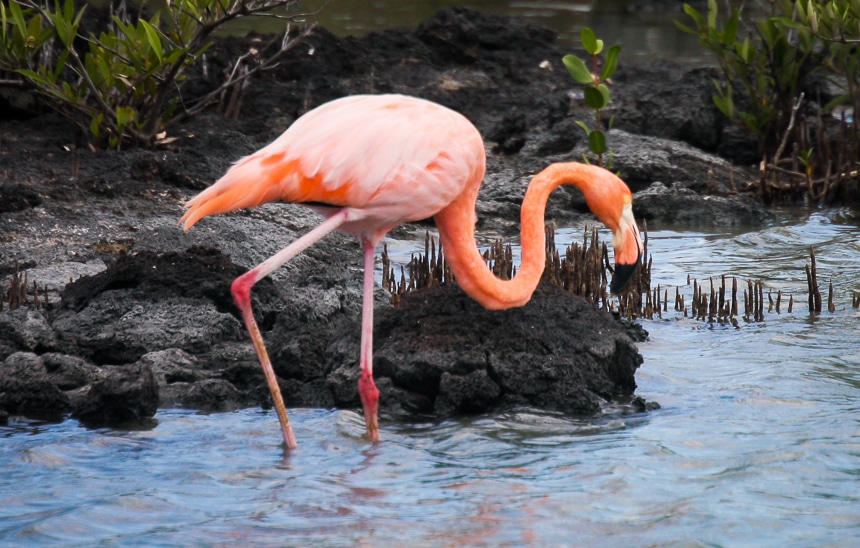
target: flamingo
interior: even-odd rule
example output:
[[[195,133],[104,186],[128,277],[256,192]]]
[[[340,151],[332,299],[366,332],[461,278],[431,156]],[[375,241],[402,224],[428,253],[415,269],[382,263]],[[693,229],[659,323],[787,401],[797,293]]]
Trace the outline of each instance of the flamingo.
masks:
[[[273,202],[301,203],[320,213],[326,220],[279,252],[236,279],[231,286],[232,295],[250,335],[269,386],[287,448],[294,449],[297,444],[265,345],[252,311],[250,293],[254,284],[335,229],[359,237],[364,255],[364,266],[359,391],[369,440],[379,440],[377,416],[379,393],[373,379],[372,360],[374,261],[376,247],[385,234],[399,224],[434,217],[447,261],[460,287],[488,309],[505,309],[526,304],[539,283],[545,264],[544,211],[549,194],[561,184],[573,184],[581,190],[591,211],[612,231],[616,265],[610,290],[617,295],[631,278],[640,259],[642,247],[639,231],[631,209],[632,193],[621,179],[601,167],[576,162],[551,164],[531,180],[521,210],[522,265],[513,280],[500,280],[491,273],[477,248],[474,235],[476,197],[485,172],[485,149],[479,130],[461,114],[430,101],[400,94],[347,96],[324,104],[299,117],[279,138],[258,151],[238,160],[220,180],[187,202],[181,221],[186,231],[205,216]]]

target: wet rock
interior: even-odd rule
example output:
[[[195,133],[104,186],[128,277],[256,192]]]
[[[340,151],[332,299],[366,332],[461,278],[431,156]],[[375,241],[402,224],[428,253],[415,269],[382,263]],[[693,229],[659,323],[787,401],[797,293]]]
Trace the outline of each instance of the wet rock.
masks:
[[[19,414],[34,417],[56,419],[70,410],[70,400],[49,377],[48,372],[41,358],[35,354],[26,352],[17,352],[7,357],[0,365],[0,409],[9,414]]]
[[[695,227],[720,226],[760,226],[774,219],[773,215],[752,198],[738,195],[724,196],[701,195],[677,183],[669,187],[659,182],[655,182],[647,189],[634,194],[634,212],[637,218],[648,220],[658,220],[662,223]]]
[[[635,391],[634,373],[642,362],[633,342],[610,314],[596,310],[581,298],[575,297],[554,286],[540,286],[529,303],[522,307],[501,311],[487,311],[456,286],[443,285],[407,295],[400,308],[378,310],[375,328],[374,373],[380,387],[382,408],[397,411],[434,413],[440,416],[487,411],[506,405],[525,404],[577,414],[591,414],[598,411],[602,401]],[[328,380],[338,405],[358,405],[357,389],[359,333],[354,329],[346,329],[334,338],[329,348],[331,371]]]
[[[82,422],[90,426],[129,422],[138,422],[152,417],[156,412],[159,401],[158,387],[151,368],[145,365],[133,365],[104,367],[102,371],[104,378],[90,385],[89,390],[76,401],[72,414]]]

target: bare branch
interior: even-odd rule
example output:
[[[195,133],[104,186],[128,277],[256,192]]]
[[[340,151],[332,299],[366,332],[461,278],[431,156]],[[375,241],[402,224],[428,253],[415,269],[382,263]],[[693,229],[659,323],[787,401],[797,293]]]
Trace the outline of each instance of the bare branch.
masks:
[[[802,104],[804,98],[804,94],[802,91],[799,96],[795,99],[790,116],[789,123],[784,133],[779,146],[773,158],[776,163],[781,157],[785,148],[789,135],[794,126],[796,114]]]
[[[281,56],[313,32],[314,26],[309,26],[293,39],[289,38],[289,29],[284,33],[280,50],[256,67],[237,75],[239,66],[241,62],[251,56],[250,52],[243,55],[239,58],[234,66],[228,79],[219,87],[197,100],[192,107],[186,109],[181,118],[185,119],[199,113],[212,104],[226,91],[230,88],[240,84],[256,73],[274,68]]]

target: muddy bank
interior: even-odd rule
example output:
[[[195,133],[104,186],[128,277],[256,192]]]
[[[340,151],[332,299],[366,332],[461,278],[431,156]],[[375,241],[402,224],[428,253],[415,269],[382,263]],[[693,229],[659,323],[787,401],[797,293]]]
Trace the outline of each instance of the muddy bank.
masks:
[[[574,121],[591,119],[563,66],[553,33],[523,21],[456,9],[442,12],[413,30],[392,30],[342,40],[319,28],[275,68],[250,82],[237,120],[210,112],[169,131],[178,141],[160,150],[88,151],[77,131],[55,115],[8,109],[0,125],[0,287],[7,288],[16,271],[37,283],[44,304],[0,311],[0,408],[7,414],[60,417],[69,413],[85,421],[140,420],[160,406],[182,405],[211,411],[267,404],[269,398],[252,348],[229,295],[230,280],[288,244],[319,220],[298,206],[272,205],[207,219],[186,234],[177,225],[184,201],[218,178],[231,162],[271,141],[298,116],[321,103],[346,94],[396,92],[429,98],[463,113],[475,123],[487,142],[488,172],[478,200],[478,230],[488,236],[515,234],[520,203],[531,175],[554,161],[580,160],[587,147]],[[392,310],[382,289],[377,292],[376,363],[383,412],[447,415],[485,411],[516,403],[583,414],[598,413],[602,401],[633,397],[640,359],[628,329],[576,298],[539,292],[534,302],[518,311],[487,313],[453,288],[442,288]],[[636,193],[634,212],[651,223],[751,225],[768,222],[772,215],[753,200],[736,194],[737,185],[753,176],[736,135],[723,126],[710,99],[713,71],[680,67],[667,62],[627,68],[622,58],[613,95],[617,123],[610,136],[617,170]],[[355,407],[362,259],[357,241],[333,234],[254,288],[254,305],[289,405]],[[578,191],[565,188],[552,195],[547,219],[562,225],[591,217]],[[248,40],[235,38],[219,42],[210,54],[212,81],[201,79],[194,87],[200,94],[216,85],[220,67],[251,46]],[[394,230],[393,238],[414,238],[432,225],[419,223]],[[658,100],[661,93],[683,96],[683,101]],[[430,325],[445,317],[437,333]]]

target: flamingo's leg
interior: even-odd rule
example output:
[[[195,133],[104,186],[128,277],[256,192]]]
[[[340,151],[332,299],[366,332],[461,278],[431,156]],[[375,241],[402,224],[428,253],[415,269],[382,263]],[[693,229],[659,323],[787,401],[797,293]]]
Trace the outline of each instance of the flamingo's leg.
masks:
[[[358,383],[359,394],[362,402],[367,430],[367,435],[371,441],[378,441],[378,407],[379,393],[373,378],[373,323],[374,301],[374,265],[376,241],[364,238],[362,242],[364,254],[364,273],[362,319],[360,362],[360,375]]]
[[[292,449],[298,447],[286,410],[277,380],[260,331],[253,315],[250,292],[255,283],[350,219],[350,210],[343,208],[315,228],[276,254],[235,280],[231,288],[234,300],[239,309],[255,348],[271,393],[287,448]]]

